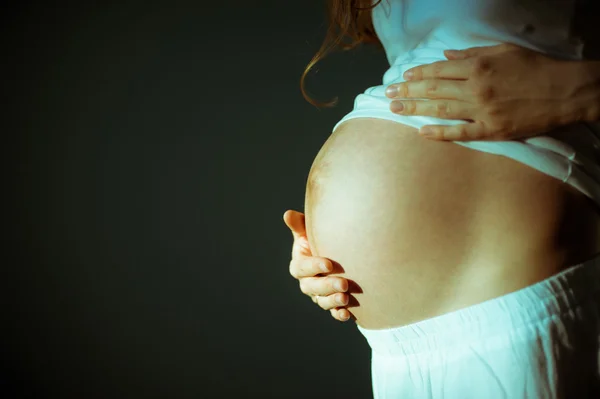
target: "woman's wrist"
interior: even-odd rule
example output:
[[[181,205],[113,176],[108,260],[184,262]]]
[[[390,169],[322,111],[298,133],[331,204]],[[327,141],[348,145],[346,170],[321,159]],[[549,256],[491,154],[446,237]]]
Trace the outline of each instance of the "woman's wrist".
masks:
[[[600,61],[565,61],[565,72],[564,79],[570,83],[571,88],[568,96],[573,122],[589,122],[600,121]]]

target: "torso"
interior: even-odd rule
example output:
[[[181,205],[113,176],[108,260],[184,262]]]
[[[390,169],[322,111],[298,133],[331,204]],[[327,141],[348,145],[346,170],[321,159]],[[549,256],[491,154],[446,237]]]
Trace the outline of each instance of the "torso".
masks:
[[[570,186],[512,159],[469,149],[450,142],[431,141],[418,136],[415,128],[382,119],[356,118],[342,123],[329,138],[315,159],[308,179],[305,208],[307,232],[313,254],[326,257],[339,264],[343,270],[338,274],[353,281],[351,311],[360,327],[376,329],[405,325],[490,299],[525,287],[550,276],[569,266],[591,258],[600,252],[600,214],[588,198]]]

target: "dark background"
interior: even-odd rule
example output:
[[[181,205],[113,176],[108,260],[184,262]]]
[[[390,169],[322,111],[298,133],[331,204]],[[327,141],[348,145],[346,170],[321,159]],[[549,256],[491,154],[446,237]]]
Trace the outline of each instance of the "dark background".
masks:
[[[1,22],[3,65],[3,152],[5,196],[14,200],[4,207],[5,253],[3,262],[0,396],[7,398],[371,398],[369,347],[352,322],[339,323],[305,297],[288,271],[292,238],[281,217],[286,209],[303,210],[305,183],[312,161],[338,119],[351,109],[354,95],[380,82],[386,63],[383,53],[369,47],[329,57],[310,76],[308,88],[319,100],[341,97],[337,108],[318,110],[303,100],[299,88],[299,75],[322,41],[326,29],[324,1],[282,1],[96,2],[80,5],[22,1],[4,9]]]

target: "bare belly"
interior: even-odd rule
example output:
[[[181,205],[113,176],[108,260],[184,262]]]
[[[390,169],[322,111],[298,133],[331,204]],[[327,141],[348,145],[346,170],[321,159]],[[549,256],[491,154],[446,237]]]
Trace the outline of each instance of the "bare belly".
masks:
[[[418,137],[416,128],[380,119],[358,118],[344,122],[328,139],[314,161],[308,179],[305,202],[306,228],[313,254],[331,259],[338,268],[336,273],[351,280],[351,304],[349,309],[361,327],[375,329],[405,325],[490,299],[522,288],[548,277],[569,266],[591,258],[600,252],[600,216],[589,199],[572,187],[512,159],[469,149],[450,142],[437,142]]]

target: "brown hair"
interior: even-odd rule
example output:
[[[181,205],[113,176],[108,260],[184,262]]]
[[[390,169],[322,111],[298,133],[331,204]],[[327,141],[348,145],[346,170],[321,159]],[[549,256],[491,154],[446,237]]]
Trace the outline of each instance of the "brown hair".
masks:
[[[305,99],[310,103],[318,107],[333,107],[337,102],[337,97],[330,101],[325,103],[321,103],[315,100],[308,95],[305,89],[305,81],[309,71],[313,68],[315,64],[321,60],[327,55],[336,49],[347,50],[351,49],[362,43],[375,43],[381,45],[374,30],[371,15],[371,10],[383,0],[377,0],[373,5],[371,0],[327,0],[328,5],[329,23],[329,27],[324,40],[321,46],[306,67],[301,77],[300,84],[301,91]]]

